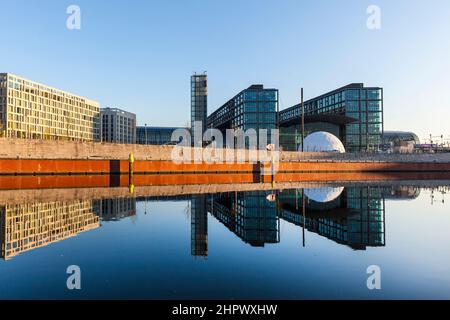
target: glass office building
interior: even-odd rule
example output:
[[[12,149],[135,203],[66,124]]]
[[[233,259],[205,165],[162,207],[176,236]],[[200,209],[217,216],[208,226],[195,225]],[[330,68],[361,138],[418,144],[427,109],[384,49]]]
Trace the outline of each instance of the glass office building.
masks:
[[[136,129],[136,144],[158,145],[162,145],[175,144],[177,143],[171,141],[172,135],[173,132],[178,129],[186,129],[188,128],[174,127],[150,127],[138,126]]]
[[[353,83],[304,102],[305,132],[305,136],[316,131],[326,131],[336,135],[342,140],[347,152],[356,152],[363,151],[378,150],[380,144],[383,131],[383,89],[378,87],[366,87],[361,83]],[[301,126],[302,110],[301,103],[280,112],[281,146],[286,150],[296,150],[301,141]]]
[[[278,94],[278,89],[266,89],[261,85],[253,85],[242,91],[218,109],[208,117],[208,128],[215,128],[221,130],[225,138],[227,129],[241,129],[245,131],[249,129],[254,129],[258,132],[259,129],[267,129],[268,136],[267,143],[271,142],[271,130],[277,128]]]

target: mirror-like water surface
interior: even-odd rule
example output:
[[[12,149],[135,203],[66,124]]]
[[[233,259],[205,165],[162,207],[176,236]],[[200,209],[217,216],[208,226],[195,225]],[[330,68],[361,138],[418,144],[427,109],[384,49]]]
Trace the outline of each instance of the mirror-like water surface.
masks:
[[[0,242],[1,246],[0,275],[0,299],[6,299],[81,299],[101,298],[202,299],[308,299],[327,298],[348,299],[352,298],[369,299],[450,298],[450,200],[447,186],[419,187],[412,185],[386,185],[330,186],[314,188],[270,191],[237,192],[169,197],[151,197],[78,200],[0,204]],[[67,285],[67,267],[79,265],[81,290],[68,290]],[[368,290],[368,266],[379,266],[381,290]]]

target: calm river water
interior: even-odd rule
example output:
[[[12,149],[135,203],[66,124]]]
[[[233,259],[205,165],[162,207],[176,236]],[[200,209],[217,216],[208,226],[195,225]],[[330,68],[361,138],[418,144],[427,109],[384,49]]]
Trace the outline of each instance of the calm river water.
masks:
[[[77,200],[66,202],[37,202],[14,204],[0,203],[0,243],[2,249],[0,263],[0,299],[7,299],[233,299],[406,299],[427,298],[450,299],[450,188],[445,186],[417,187],[412,182],[410,186],[393,186],[361,185],[349,187],[340,186],[293,190],[238,192],[189,196]],[[81,290],[69,290],[67,285],[69,265],[78,269],[68,283],[81,285]],[[368,290],[368,277],[371,284],[381,288]]]

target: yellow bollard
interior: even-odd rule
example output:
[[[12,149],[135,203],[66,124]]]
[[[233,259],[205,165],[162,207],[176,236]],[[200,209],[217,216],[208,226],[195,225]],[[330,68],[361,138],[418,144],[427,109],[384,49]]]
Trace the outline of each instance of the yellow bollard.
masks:
[[[134,158],[134,154],[132,153],[130,153],[129,158],[129,171],[130,175],[133,175],[133,168]]]
[[[129,161],[131,164],[134,163],[134,154],[132,153],[130,153],[129,157]]]
[[[272,184],[272,188],[275,188],[275,183],[276,185],[275,178],[275,161],[273,152],[271,152],[271,168]]]
[[[129,191],[132,193],[134,192],[133,179],[133,172],[134,154],[132,153],[130,153],[129,158],[129,179],[130,191],[132,186],[132,188],[133,192]]]

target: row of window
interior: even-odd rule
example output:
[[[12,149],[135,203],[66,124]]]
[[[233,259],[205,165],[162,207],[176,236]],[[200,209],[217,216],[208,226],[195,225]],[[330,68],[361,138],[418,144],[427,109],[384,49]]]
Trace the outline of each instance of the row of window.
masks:
[[[87,103],[86,99],[69,93],[46,86],[15,77],[10,75],[8,81],[8,88],[16,90],[19,92],[24,92],[58,101],[67,101],[71,104],[76,102]]]
[[[21,106],[32,109],[37,109],[42,110],[45,108],[51,108],[51,112],[55,113],[60,112],[73,112],[77,114],[99,114],[99,108],[92,106],[84,105],[80,104],[76,105],[69,105],[64,103],[56,102],[46,99],[33,99],[35,98],[28,99],[24,97],[16,97],[12,95],[9,95],[7,101],[8,99],[8,104]]]
[[[381,111],[381,89],[349,89],[318,99],[310,100],[304,103],[305,114],[310,115],[310,114],[333,113],[337,113],[347,111],[352,112],[369,110],[370,111]],[[301,105],[297,105],[295,106],[280,112],[280,117],[281,121],[286,121],[301,115]]]

